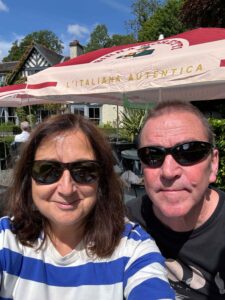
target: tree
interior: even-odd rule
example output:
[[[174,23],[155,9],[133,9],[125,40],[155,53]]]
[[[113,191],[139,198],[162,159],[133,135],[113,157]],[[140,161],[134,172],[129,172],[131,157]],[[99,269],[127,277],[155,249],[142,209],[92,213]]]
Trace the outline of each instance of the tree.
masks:
[[[111,36],[110,41],[110,45],[113,46],[123,45],[127,44],[131,44],[137,42],[132,34],[128,35],[123,35],[115,34]]]
[[[103,25],[97,25],[94,29],[90,36],[90,40],[86,46],[85,48],[85,52],[88,52],[96,50],[101,48],[105,48],[110,46],[110,38],[108,34],[108,30],[106,26],[106,25],[101,24]]]
[[[138,36],[140,41],[157,40],[160,34],[162,34],[166,37],[176,34],[180,33],[186,30],[184,25],[181,20],[181,8],[183,4],[183,0],[168,0],[164,6],[158,8],[154,15],[147,20],[143,25],[140,31]]]
[[[143,25],[154,13],[160,5],[162,1],[160,0],[133,0],[133,2],[131,6],[131,11],[135,18],[126,22],[127,27],[131,29],[131,31],[136,39],[137,39],[138,35],[138,33],[141,29]]]
[[[20,59],[28,47],[33,43],[37,43],[42,45],[48,48],[49,49],[54,51],[60,54],[62,53],[63,47],[62,41],[51,31],[46,30],[42,30],[40,31],[34,32],[27,35],[19,42],[16,40],[13,44],[9,52],[8,56],[4,57],[3,60],[4,62],[20,60]]]
[[[183,21],[186,25],[190,29],[198,27],[225,27],[225,17],[224,19],[225,11],[225,5],[224,0],[185,0],[184,3],[182,10],[182,19]]]

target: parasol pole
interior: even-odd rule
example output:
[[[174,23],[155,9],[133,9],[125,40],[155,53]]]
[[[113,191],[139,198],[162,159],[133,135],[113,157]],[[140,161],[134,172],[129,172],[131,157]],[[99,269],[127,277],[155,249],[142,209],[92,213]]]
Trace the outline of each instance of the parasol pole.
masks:
[[[117,137],[116,141],[118,142],[119,138],[119,107],[117,103],[116,107],[117,119],[116,118],[117,122],[116,120],[117,128]]]

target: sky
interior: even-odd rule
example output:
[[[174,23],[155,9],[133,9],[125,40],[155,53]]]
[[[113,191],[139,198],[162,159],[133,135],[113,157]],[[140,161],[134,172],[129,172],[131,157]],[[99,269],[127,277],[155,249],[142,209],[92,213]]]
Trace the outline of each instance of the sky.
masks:
[[[63,55],[69,55],[69,50],[68,46],[71,41],[78,40],[82,45],[86,45],[90,38],[90,34],[98,24],[104,24],[107,26],[109,35],[116,34],[127,34],[126,21],[133,19],[131,11],[131,6],[132,0],[66,0],[62,1],[52,0],[0,0],[0,62],[4,56],[6,56],[14,41],[19,41],[28,34],[36,31],[45,30],[49,30],[55,33],[58,38],[63,42],[64,46]]]

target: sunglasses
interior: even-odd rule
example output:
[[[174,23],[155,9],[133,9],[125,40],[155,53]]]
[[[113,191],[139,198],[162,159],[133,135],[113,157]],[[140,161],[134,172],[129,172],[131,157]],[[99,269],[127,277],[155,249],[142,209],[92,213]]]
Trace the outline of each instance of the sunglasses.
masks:
[[[176,145],[172,147],[167,148],[156,146],[149,146],[138,149],[138,155],[141,161],[148,166],[152,168],[156,168],[161,167],[165,159],[166,155],[172,155],[172,156],[176,162],[183,166],[188,166],[196,164],[201,161],[205,159],[209,154],[213,147],[213,145],[207,142],[199,141],[192,141]]]
[[[98,161],[90,160],[79,161],[67,163],[63,163],[58,161],[44,160],[37,160],[33,162],[31,173],[32,178],[38,183],[43,184],[51,184],[57,182],[61,177],[64,171],[65,170],[69,170],[71,176],[76,183],[81,184],[88,184],[96,182],[100,176],[100,164]]]

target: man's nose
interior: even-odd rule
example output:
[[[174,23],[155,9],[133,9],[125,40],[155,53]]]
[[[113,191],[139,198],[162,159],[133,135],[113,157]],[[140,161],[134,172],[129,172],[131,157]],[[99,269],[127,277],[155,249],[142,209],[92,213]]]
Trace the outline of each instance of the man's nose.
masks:
[[[65,195],[69,195],[73,193],[77,188],[76,184],[70,174],[69,170],[64,170],[62,175],[58,183],[58,190]]]
[[[166,179],[171,180],[180,177],[180,176],[182,172],[182,166],[178,164],[172,156],[173,155],[167,154],[169,155],[166,155],[163,163],[161,167],[161,176]]]

